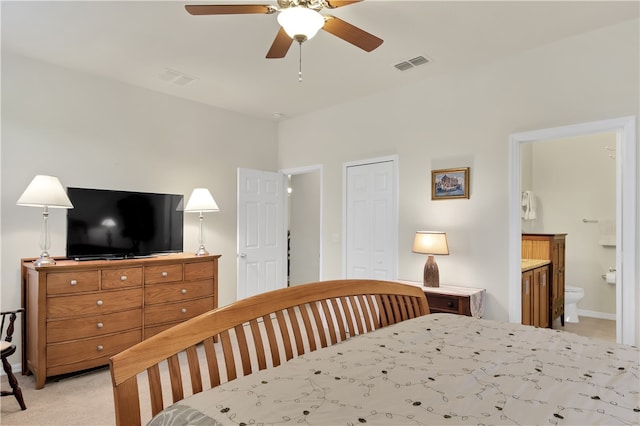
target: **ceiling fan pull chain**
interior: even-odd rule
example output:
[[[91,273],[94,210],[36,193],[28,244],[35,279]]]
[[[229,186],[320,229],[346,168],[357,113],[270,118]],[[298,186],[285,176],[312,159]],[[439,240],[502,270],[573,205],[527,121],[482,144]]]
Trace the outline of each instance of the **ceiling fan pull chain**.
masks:
[[[299,42],[299,83],[302,83],[302,42]]]

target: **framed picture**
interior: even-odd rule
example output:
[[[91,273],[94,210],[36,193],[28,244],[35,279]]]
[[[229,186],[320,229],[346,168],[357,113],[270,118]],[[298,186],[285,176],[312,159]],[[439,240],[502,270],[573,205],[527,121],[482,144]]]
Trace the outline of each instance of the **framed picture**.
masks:
[[[453,199],[459,198],[468,199],[469,197],[469,167],[464,168],[454,168],[448,169],[432,170],[432,200]]]

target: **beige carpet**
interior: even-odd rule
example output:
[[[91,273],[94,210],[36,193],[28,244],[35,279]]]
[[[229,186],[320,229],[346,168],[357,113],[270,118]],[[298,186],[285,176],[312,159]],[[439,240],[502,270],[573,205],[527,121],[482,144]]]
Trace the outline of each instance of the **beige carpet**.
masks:
[[[110,425],[115,424],[110,374],[107,367],[84,374],[57,379],[53,378],[48,380],[44,388],[36,391],[34,376],[17,376],[28,409],[22,412],[14,396],[6,396],[1,398],[0,417],[0,425]],[[2,376],[1,389],[9,389],[6,376]]]

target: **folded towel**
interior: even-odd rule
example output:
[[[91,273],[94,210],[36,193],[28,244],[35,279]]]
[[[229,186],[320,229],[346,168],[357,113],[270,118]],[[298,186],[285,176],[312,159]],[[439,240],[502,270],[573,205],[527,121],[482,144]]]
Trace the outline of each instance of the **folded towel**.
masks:
[[[521,204],[522,208],[521,213],[521,218],[527,220],[532,220],[536,219],[536,205],[535,194],[531,191],[524,191],[522,194]]]
[[[616,224],[615,220],[599,220],[599,244],[603,246],[616,246]]]

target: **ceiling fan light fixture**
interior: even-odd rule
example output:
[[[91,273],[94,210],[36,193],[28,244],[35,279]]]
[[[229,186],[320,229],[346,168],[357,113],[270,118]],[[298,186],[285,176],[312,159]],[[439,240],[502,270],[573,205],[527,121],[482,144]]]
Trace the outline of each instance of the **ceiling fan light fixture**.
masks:
[[[324,25],[324,17],[316,11],[305,7],[298,6],[288,8],[280,12],[277,18],[278,22],[282,26],[289,37],[297,41],[302,42],[314,37],[317,33]]]

